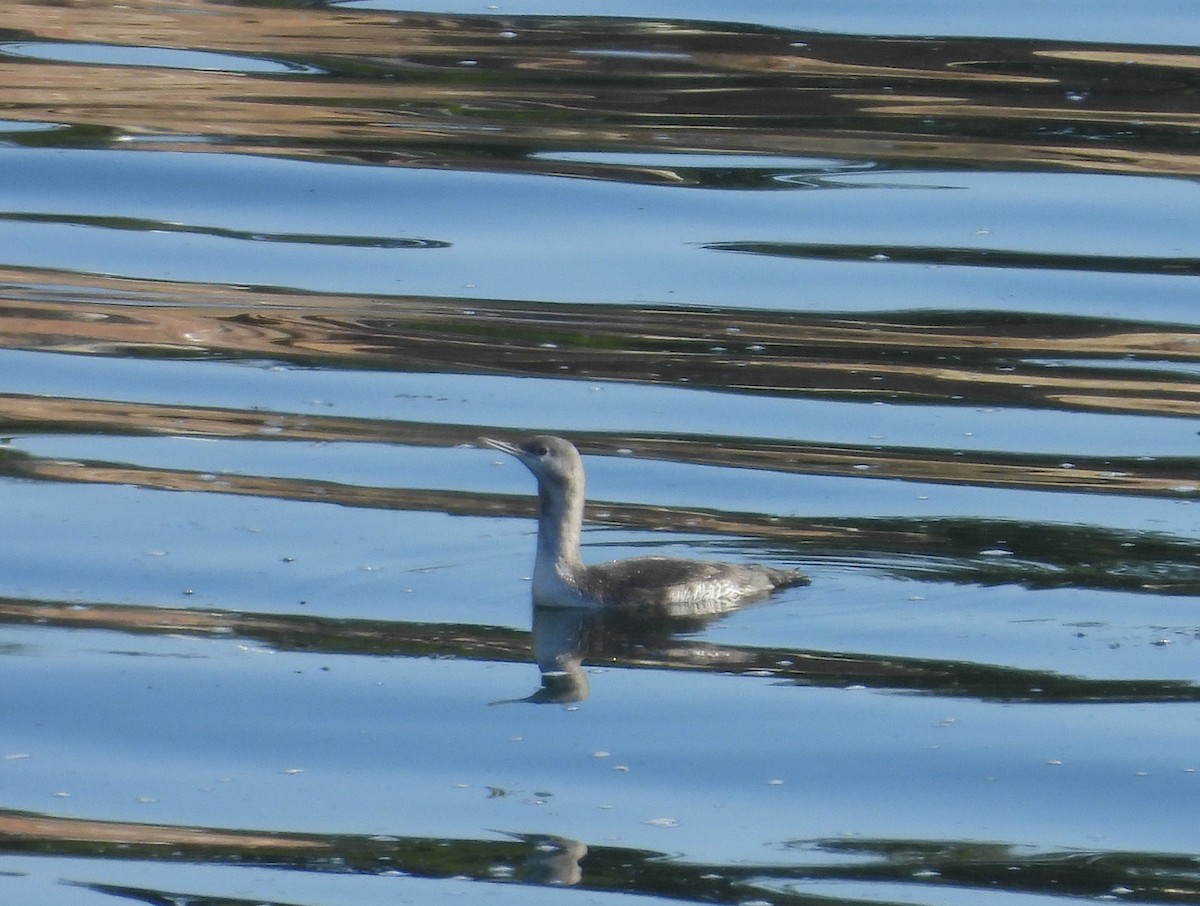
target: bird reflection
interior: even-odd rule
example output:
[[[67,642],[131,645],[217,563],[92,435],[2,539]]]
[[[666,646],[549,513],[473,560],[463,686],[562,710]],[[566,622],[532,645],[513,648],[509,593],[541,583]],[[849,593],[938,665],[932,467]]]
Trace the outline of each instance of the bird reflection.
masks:
[[[498,701],[491,704],[523,703],[573,703],[586,699],[590,691],[587,674],[583,666],[583,661],[602,662],[615,659],[634,651],[665,648],[678,634],[697,631],[722,614],[680,617],[661,611],[593,610],[574,607],[532,607],[532,644],[534,659],[541,674],[541,687],[528,697]]]
[[[536,884],[566,886],[577,885],[582,879],[583,874],[581,860],[588,854],[588,847],[580,841],[553,835],[548,835],[538,838],[529,838],[535,847],[534,854],[527,860],[525,882]]]

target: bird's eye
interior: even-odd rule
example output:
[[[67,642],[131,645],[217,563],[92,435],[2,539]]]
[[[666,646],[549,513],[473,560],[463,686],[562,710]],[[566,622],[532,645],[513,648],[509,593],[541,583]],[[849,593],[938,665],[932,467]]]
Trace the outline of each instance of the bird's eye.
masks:
[[[534,453],[539,457],[543,457],[548,455],[549,451],[547,447],[543,445],[540,445],[535,448]]]

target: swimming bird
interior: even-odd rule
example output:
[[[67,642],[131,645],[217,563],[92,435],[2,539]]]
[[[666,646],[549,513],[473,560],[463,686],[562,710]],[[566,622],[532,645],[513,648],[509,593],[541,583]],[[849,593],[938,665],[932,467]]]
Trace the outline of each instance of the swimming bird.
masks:
[[[695,616],[723,613],[784,587],[807,584],[809,579],[798,571],[777,569],[756,564],[740,564],[656,556],[632,558],[585,566],[580,558],[580,541],[585,495],[585,476],[582,460],[574,445],[560,437],[537,435],[517,444],[481,437],[485,444],[518,458],[534,475],[538,481],[539,513],[537,548],[533,578],[533,601],[536,606],[598,608],[639,608],[675,616]]]

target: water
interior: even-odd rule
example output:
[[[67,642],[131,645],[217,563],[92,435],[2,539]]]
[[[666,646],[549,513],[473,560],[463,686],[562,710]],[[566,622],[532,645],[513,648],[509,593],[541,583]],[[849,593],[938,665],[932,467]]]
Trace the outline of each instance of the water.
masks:
[[[10,3],[0,15],[0,482],[7,532],[1,555],[0,891],[4,902],[250,904],[442,902],[1006,903],[1199,901],[1200,385],[1196,18],[1185,5],[968,8],[958,4],[486,4],[143,2],[122,5]],[[768,562],[805,569],[813,582],[706,624],[625,626],[530,613],[534,488],[526,470],[477,441],[538,431],[568,435],[584,451],[590,487],[585,560],[653,553]],[[535,657],[567,668],[546,702]]]

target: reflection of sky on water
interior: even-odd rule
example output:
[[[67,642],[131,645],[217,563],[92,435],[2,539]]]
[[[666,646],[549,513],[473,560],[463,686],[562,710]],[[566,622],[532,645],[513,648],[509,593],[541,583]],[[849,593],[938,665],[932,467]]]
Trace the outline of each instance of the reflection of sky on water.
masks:
[[[0,360],[0,372],[6,393],[35,393],[75,398],[237,408],[241,401],[272,412],[451,423],[523,431],[533,430],[639,432],[655,435],[677,433],[891,447],[946,448],[955,450],[1042,453],[1066,456],[1102,456],[1118,448],[1124,456],[1187,456],[1195,453],[1195,425],[1187,419],[953,405],[878,405],[866,410],[861,417],[846,418],[844,402],[778,396],[732,395],[686,387],[485,375],[406,372],[381,373],[208,362],[125,360],[118,369],[97,369],[89,358],[8,351]]]
[[[1104,826],[1104,848],[1145,847],[1167,852],[1179,842],[1175,822],[1187,820],[1190,724],[1136,711],[1123,720],[1125,754],[1113,753],[1106,707],[1048,705],[1029,707],[840,689],[800,689],[765,679],[651,670],[611,670],[591,677],[592,694],[578,713],[554,707],[486,707],[500,692],[526,693],[537,674],[532,664],[481,665],[465,661],[323,655],[321,671],[306,654],[259,650],[220,640],[176,640],[168,653],[131,660],[108,651],[105,634],[85,632],[57,657],[11,658],[4,697],[28,704],[11,712],[10,739],[43,739],[36,756],[21,763],[22,785],[10,793],[10,808],[38,808],[37,790],[64,788],[111,820],[143,820],[168,811],[178,823],[226,827],[229,814],[266,814],[293,833],[322,830],[353,801],[355,827],[386,830],[414,820],[428,836],[476,838],[483,828],[523,828],[533,821],[543,833],[688,854],[691,863],[789,862],[779,843],[824,835],[832,824],[874,827],[883,838],[911,835],[914,814],[932,839],[956,839],[965,814],[986,815],[987,840],[1025,840],[1030,801],[1069,800],[1073,808],[1044,810],[1040,831],[1047,837],[1079,839]],[[36,731],[35,724],[66,695],[77,705],[71,735]],[[1111,807],[1133,814],[1151,792],[1164,800],[1154,823],[1107,822]],[[155,761],[152,775],[130,757],[122,769],[110,764],[114,747]],[[159,728],[153,739],[126,743],[147,726]],[[128,707],[115,714],[103,702],[117,695]],[[753,727],[753,732],[720,732],[721,727]],[[1135,776],[1129,763],[1149,772],[1149,778]],[[1103,783],[1104,797],[1085,794]],[[489,798],[489,785],[507,793]]]
[[[860,0],[850,4],[833,0],[797,4],[788,0],[761,0],[732,9],[725,0],[606,0],[601,4],[584,5],[560,0],[509,0],[495,4],[482,0],[439,0],[435,4],[406,0],[334,0],[337,6],[353,9],[400,11],[434,10],[446,13],[515,16],[580,16],[599,15],[640,19],[680,19],[721,23],[733,20],[750,21],[777,28],[871,35],[936,36],[970,35],[1009,38],[1039,38],[1174,45],[1200,44],[1200,28],[1195,24],[1194,9],[1186,0],[1157,0],[1134,8],[1120,0],[1094,0],[1083,7],[1070,4],[1056,6],[1030,0],[983,6],[963,4],[954,0],[918,0],[899,5],[883,0]]]
[[[1181,537],[1200,537],[1200,521],[1178,520],[1178,500],[1031,490],[961,486],[919,481],[864,481],[859,477],[777,473],[641,460],[628,457],[589,457],[592,496],[598,501],[755,513],[768,512],[784,517],[821,518],[837,515],[947,517],[1096,525],[1125,531],[1156,531],[1168,521]],[[63,436],[17,442],[10,448],[49,458],[83,457],[159,468],[320,480],[382,487],[401,482],[407,488],[490,487],[490,472],[481,472],[465,456],[436,449],[363,444],[321,444],[328,467],[314,468],[313,449],[270,441],[217,441]],[[505,492],[519,494],[531,491],[524,476],[510,470],[497,483]]]
[[[1019,309],[1033,303],[1054,310],[1105,313],[1104,299],[1125,293],[1122,275],[896,264],[867,260],[854,264],[710,251],[703,246],[720,242],[852,243],[868,252],[871,244],[1129,256],[1170,250],[1171,256],[1200,258],[1200,205],[1173,180],[1087,175],[865,173],[834,178],[859,191],[704,192],[514,175],[342,166],[244,157],[104,151],[10,152],[14,208],[29,213],[94,216],[117,209],[127,216],[245,232],[435,240],[450,247],[386,249],[253,241],[201,234],[112,230],[62,223],[0,222],[0,235],[9,265],[114,273],[133,277],[282,286],[321,291],[572,301],[649,301],[812,310],[883,310],[908,307]],[[1136,275],[1140,319],[1188,320],[1175,308],[1191,291],[1171,275],[1147,280]],[[132,198],[126,189],[134,181],[145,189]]]
[[[67,42],[0,42],[0,55],[36,59],[52,62],[114,66],[130,66],[255,74],[319,73],[318,69],[261,58],[161,47],[146,47]]]

